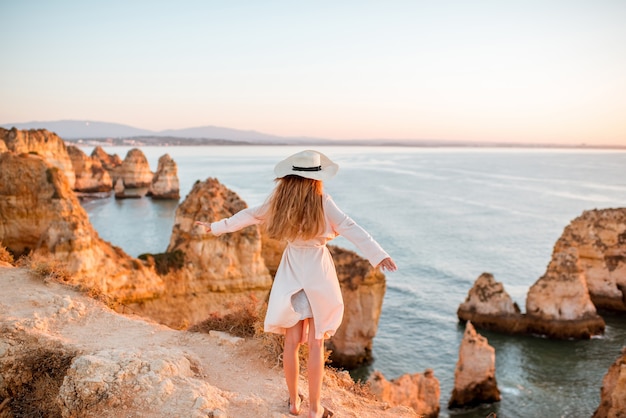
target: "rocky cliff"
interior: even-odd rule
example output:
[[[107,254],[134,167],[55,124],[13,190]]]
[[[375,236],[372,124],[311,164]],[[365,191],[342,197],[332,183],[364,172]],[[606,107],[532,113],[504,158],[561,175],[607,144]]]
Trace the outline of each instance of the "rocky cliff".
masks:
[[[74,187],[75,191],[86,193],[103,192],[108,192],[112,190],[112,180],[108,172],[102,166],[101,162],[97,159],[88,156],[78,147],[70,145],[67,150],[71,160],[76,179]]]
[[[0,142],[4,142],[8,150],[18,154],[25,153],[34,153],[40,155],[50,164],[63,172],[67,179],[70,188],[74,188],[75,178],[74,169],[63,140],[55,134],[44,129],[36,130],[18,130],[14,128],[10,130],[0,128]]]
[[[621,311],[626,311],[626,208],[584,211],[581,216],[573,220],[566,228],[554,247],[553,254],[553,261],[557,259],[564,253],[570,254],[576,259],[586,283],[592,302],[599,308]]]
[[[0,243],[17,256],[30,253],[34,256],[39,255],[57,260],[70,275],[68,281],[108,295],[121,301],[132,301],[153,297],[162,290],[163,282],[153,271],[145,267],[139,260],[131,258],[121,250],[100,239],[90,223],[87,215],[68,184],[66,176],[56,167],[50,165],[39,155],[7,153],[0,154]]]
[[[604,378],[602,384],[600,405],[594,413],[593,418],[613,418],[626,417],[626,347],[624,347],[620,357],[611,365]]]
[[[205,232],[204,228],[193,225],[196,220],[210,222],[231,216],[247,206],[240,197],[211,177],[203,182],[196,182],[187,196],[177,209],[171,238],[166,254],[155,256],[159,258],[169,258],[175,266],[163,274],[168,290],[161,298],[143,303],[132,308],[163,323],[177,327],[197,323],[205,319],[212,313],[225,314],[252,297],[262,302],[266,300],[273,282],[261,254],[261,235],[257,226],[248,227],[238,232],[217,237]]]
[[[155,199],[169,199],[178,200],[180,197],[180,189],[178,175],[178,169],[176,163],[168,154],[165,154],[159,158],[157,170],[153,178],[147,194]]]
[[[344,302],[344,318],[336,333],[327,343],[327,347],[332,351],[330,359],[338,366],[350,369],[373,362],[372,351],[373,340],[376,335],[386,288],[386,281],[385,276],[379,269],[372,267],[368,261],[351,251],[334,246],[329,246],[336,267]]]
[[[250,418],[287,416],[287,393],[282,372],[273,367],[275,361],[265,362],[263,341],[234,339],[217,334],[212,335],[175,330],[132,316],[117,314],[98,302],[52,280],[37,278],[24,269],[0,267],[0,282],[3,287],[0,297],[0,416],[43,417],[73,417],[84,416],[108,418],[127,417],[227,417]],[[403,407],[390,408],[380,402],[356,395],[351,389],[355,384],[346,374],[329,371],[323,380],[322,403],[336,412],[336,416],[357,416],[362,418],[415,417],[413,412]],[[303,393],[307,393],[306,378],[300,377]],[[304,411],[308,411],[308,401],[304,400]]]

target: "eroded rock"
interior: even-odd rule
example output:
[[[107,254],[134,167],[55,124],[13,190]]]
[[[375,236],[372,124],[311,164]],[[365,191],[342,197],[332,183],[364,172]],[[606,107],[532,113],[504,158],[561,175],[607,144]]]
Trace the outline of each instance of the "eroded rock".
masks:
[[[75,178],[74,169],[64,142],[60,137],[55,134],[44,129],[32,130],[18,130],[15,128],[8,130],[0,127],[0,141],[4,142],[8,150],[18,154],[27,153],[33,153],[41,156],[51,165],[58,168],[66,177],[70,188],[74,188]]]
[[[112,190],[112,180],[108,172],[102,166],[101,162],[97,159],[88,156],[78,147],[70,145],[67,150],[70,157],[75,174],[75,181],[74,190],[85,193],[104,192],[108,192]]]
[[[489,345],[487,339],[476,332],[471,322],[467,322],[464,336],[459,349],[459,357],[455,371],[455,383],[451,398],[448,404],[448,408],[456,408],[496,402],[501,399],[495,376],[495,349]]]
[[[111,170],[111,174],[114,185],[120,178],[123,182],[126,189],[147,188],[151,185],[153,177],[148,161],[143,152],[140,149],[134,148],[129,150],[121,165],[115,167]]]
[[[31,154],[17,155],[11,152],[0,154],[0,242],[16,256],[27,254],[53,259],[62,264],[64,270],[69,273],[68,281],[105,294],[122,302],[153,298],[163,290],[163,281],[155,272],[117,248],[102,240],[93,228],[85,211],[70,188],[66,178],[57,167],[51,166],[40,156]]]
[[[553,259],[558,258],[561,253],[570,253],[576,258],[587,285],[588,291],[592,301],[597,308],[621,311],[626,311],[626,208],[618,208],[586,211],[568,225],[555,245],[553,253]]]
[[[623,347],[621,356],[611,365],[603,379],[601,393],[601,399],[600,404],[592,418],[613,418],[626,417],[626,347]]]
[[[396,379],[388,381],[380,371],[374,371],[369,377],[368,382],[371,391],[378,400],[385,402],[391,406],[397,406],[402,405],[410,407],[421,417],[430,418],[438,417],[440,410],[440,387],[439,382],[431,369],[427,369],[423,374],[418,373],[414,374],[405,374]]]
[[[154,199],[169,199],[178,200],[180,197],[180,190],[177,165],[173,159],[167,153],[159,158],[157,171],[155,173],[149,189],[147,195],[152,197]]]

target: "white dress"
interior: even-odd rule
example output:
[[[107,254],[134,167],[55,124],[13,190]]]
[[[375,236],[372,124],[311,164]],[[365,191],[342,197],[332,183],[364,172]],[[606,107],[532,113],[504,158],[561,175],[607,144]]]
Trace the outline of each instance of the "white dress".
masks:
[[[369,234],[336,206],[329,194],[323,194],[326,224],[323,233],[313,239],[307,240],[296,240],[288,242],[277,270],[271,291],[264,326],[266,332],[284,334],[287,328],[294,326],[302,317],[301,313],[297,312],[292,304],[292,296],[303,289],[310,304],[316,328],[316,339],[328,338],[334,334],[341,323],[344,309],[343,301],[334,263],[326,243],[339,235],[343,236],[353,243],[370,263],[375,266],[389,256]],[[264,205],[245,209],[229,218],[211,223],[211,229],[214,235],[218,236],[225,233],[234,232],[250,225],[263,223]]]

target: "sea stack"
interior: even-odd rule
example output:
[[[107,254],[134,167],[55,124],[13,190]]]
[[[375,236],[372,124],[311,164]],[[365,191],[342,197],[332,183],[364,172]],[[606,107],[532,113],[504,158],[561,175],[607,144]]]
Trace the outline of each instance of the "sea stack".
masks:
[[[604,332],[605,324],[603,319],[598,315],[589,295],[586,282],[579,264],[574,248],[567,252],[563,251],[554,254],[545,274],[529,289],[526,301],[526,319],[528,323],[528,332],[560,339],[587,339],[595,335],[600,335]]]
[[[80,148],[70,145],[67,150],[70,157],[75,174],[76,179],[74,189],[75,191],[84,193],[107,192],[112,191],[112,180],[108,172],[103,168],[101,163],[98,159],[87,156]]]
[[[469,292],[465,302],[460,305],[457,311],[458,318],[463,322],[470,321],[481,329],[486,329],[494,331],[510,333],[525,333],[523,319],[519,307],[505,290],[502,282],[497,282],[492,274],[484,272],[478,277]]]
[[[167,154],[165,154],[159,158],[157,170],[153,178],[149,189],[147,195],[152,197],[154,199],[165,199],[178,200],[180,197],[180,190],[177,165],[173,159]]]
[[[112,171],[113,182],[116,183],[118,179],[122,179],[126,189],[146,188],[149,187],[152,182],[153,174],[150,170],[149,164],[143,152],[136,148],[129,150],[121,165],[115,167]]]
[[[500,401],[501,397],[497,384],[495,374],[495,349],[489,345],[486,338],[477,333],[471,322],[467,322],[463,339],[459,351],[459,357],[456,367],[454,388],[448,405],[450,409]]]

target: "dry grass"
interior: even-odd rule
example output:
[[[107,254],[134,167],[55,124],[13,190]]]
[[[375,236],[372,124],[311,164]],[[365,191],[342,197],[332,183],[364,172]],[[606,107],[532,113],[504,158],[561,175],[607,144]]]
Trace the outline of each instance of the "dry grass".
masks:
[[[284,344],[284,335],[264,332],[264,320],[267,308],[267,303],[260,304],[258,300],[253,294],[247,299],[240,301],[238,308],[223,316],[217,313],[213,313],[204,321],[189,328],[190,332],[202,332],[207,333],[212,330],[225,332],[243,338],[253,338],[261,341],[261,358],[272,367],[282,367]],[[306,376],[308,352],[308,345],[304,344],[299,348],[300,370]],[[325,349],[325,364],[329,364],[331,351]]]
[[[40,347],[23,354],[16,360],[21,370],[21,375],[29,375],[30,379],[26,381],[13,381],[6,390],[9,396],[0,402],[4,406],[0,411],[0,417],[61,417],[61,411],[56,400],[65,375],[70,366],[75,354],[51,348]]]
[[[68,270],[66,264],[50,256],[41,255],[37,253],[31,253],[27,255],[20,257],[17,261],[16,265],[19,267],[27,267],[33,274],[42,279],[58,281],[59,282],[67,282],[71,278],[71,274]]]
[[[12,254],[3,246],[0,245],[0,262],[5,262],[11,264],[15,263],[14,262],[14,258]]]

